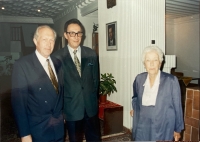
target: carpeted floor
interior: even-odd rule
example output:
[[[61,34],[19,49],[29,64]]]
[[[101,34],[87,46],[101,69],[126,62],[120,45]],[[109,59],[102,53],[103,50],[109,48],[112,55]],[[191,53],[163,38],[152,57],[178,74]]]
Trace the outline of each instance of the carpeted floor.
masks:
[[[0,141],[3,142],[20,142],[20,137],[19,139],[18,133],[15,122],[13,118],[12,110],[11,106],[10,95],[10,93],[9,92],[1,94],[1,128],[1,132]],[[123,132],[118,134],[114,134],[105,136],[102,136],[102,141],[131,141],[131,134],[129,132],[125,132],[125,131]],[[68,140],[67,138],[65,142],[68,142]]]
[[[102,137],[102,141],[111,141],[109,142],[113,141],[111,142],[122,141],[131,141],[131,133],[127,132],[122,132],[124,133],[110,135],[108,136],[104,136]]]

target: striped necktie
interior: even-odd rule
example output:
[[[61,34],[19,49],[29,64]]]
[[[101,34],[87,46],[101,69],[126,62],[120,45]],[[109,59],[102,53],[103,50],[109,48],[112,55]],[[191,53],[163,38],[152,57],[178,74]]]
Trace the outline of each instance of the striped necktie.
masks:
[[[50,76],[50,81],[51,79],[52,85],[54,86],[54,90],[55,88],[57,95],[58,93],[58,83],[55,75],[52,69],[48,58],[47,60],[48,64],[48,68]]]
[[[75,50],[73,51],[74,55],[74,63],[81,78],[81,65],[76,54],[77,52],[77,50]]]

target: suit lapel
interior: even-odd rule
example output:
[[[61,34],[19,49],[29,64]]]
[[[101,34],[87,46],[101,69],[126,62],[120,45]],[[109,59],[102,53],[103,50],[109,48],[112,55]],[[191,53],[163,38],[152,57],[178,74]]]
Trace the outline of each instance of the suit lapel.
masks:
[[[59,66],[58,65],[56,62],[55,57],[54,59],[51,55],[51,59],[54,65],[55,70],[57,75],[58,75]]]
[[[33,59],[32,57],[33,61],[33,65],[35,69],[35,72],[38,72],[38,76],[39,74],[41,78],[45,78],[43,77],[47,78],[48,76],[45,71],[43,67],[40,62],[35,53],[33,55]]]
[[[66,64],[69,68],[74,70],[75,69],[76,69],[75,65],[72,59],[68,49],[68,46],[66,46],[64,52],[64,63],[66,63]]]
[[[44,89],[46,89],[52,93],[48,93],[51,95],[55,97],[52,92],[53,90],[55,93],[56,94],[55,90],[53,86],[49,77],[41,64],[37,57],[35,53],[33,55],[33,64],[35,71],[39,75],[38,80],[40,80],[46,84],[41,84],[44,86],[41,86],[46,88]]]
[[[81,81],[81,77],[80,77],[75,65],[69,52],[68,47],[69,46],[66,46],[64,52],[64,63],[63,61],[64,66],[68,66],[69,70],[67,71],[69,71],[73,74],[72,75],[76,76],[74,77],[78,79]],[[82,71],[82,58],[81,60],[81,73]],[[81,51],[82,53],[82,48]]]
[[[165,76],[161,71],[160,74],[160,82],[158,90],[157,101],[160,96],[159,94],[163,93],[160,91],[162,90],[163,91],[164,84],[163,86],[164,82]]]
[[[56,75],[58,79],[58,91],[60,91],[61,87],[60,89],[61,86],[60,81],[61,77],[60,79],[60,72],[59,74],[60,66],[62,65],[58,65],[54,57],[51,57],[52,63],[53,61],[55,72],[56,70]]]
[[[144,93],[144,86],[145,88],[144,84],[147,78],[148,73],[145,73],[141,79],[140,86],[141,93],[137,94],[140,95],[141,100],[142,102],[143,91]]]
[[[52,61],[53,62],[56,73],[58,80],[58,86],[59,86],[58,90],[59,94],[55,96],[57,96],[56,100],[57,98],[54,108],[54,112],[56,110],[57,106],[58,106],[60,101],[59,100],[63,98],[62,94],[63,96],[63,91],[62,93],[63,90],[62,89],[63,85],[62,87],[62,80],[61,82],[62,76],[60,72],[61,68],[61,64],[58,64],[58,63],[54,57],[51,57]]]
[[[88,58],[87,55],[87,54],[83,47],[81,47],[81,74],[82,72],[82,75],[84,70],[88,59],[86,58]]]

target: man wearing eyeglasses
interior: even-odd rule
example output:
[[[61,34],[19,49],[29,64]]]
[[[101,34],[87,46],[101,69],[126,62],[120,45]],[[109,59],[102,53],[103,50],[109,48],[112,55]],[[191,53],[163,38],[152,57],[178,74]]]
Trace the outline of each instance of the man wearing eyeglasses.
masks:
[[[96,53],[90,48],[80,45],[84,34],[84,28],[82,24],[79,20],[75,19],[71,19],[65,23],[64,30],[64,37],[68,40],[68,45],[61,49],[57,51],[54,55],[62,61],[64,73],[64,115],[66,123],[66,127],[68,132],[69,140],[72,142],[74,141],[78,142],[83,140],[83,135],[85,135],[86,141],[94,141],[96,142],[101,141],[98,115],[98,93],[99,75],[98,62]]]

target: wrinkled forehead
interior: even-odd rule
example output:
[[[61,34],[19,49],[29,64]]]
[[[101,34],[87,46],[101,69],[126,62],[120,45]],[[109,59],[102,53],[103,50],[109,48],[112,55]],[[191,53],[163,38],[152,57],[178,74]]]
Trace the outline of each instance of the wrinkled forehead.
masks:
[[[38,33],[38,37],[51,37],[55,38],[55,34],[54,34],[53,30],[47,27],[42,27],[44,28],[39,29]]]

